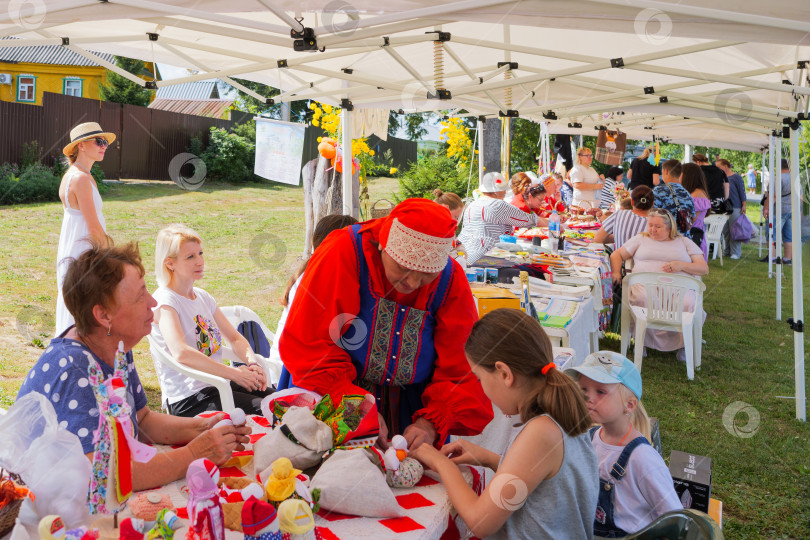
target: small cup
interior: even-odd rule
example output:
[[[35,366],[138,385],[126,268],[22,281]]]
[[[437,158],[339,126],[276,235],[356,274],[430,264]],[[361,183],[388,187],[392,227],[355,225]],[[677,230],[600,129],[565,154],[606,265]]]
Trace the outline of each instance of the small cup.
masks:
[[[498,283],[498,269],[496,268],[489,268],[487,269],[486,270],[486,281],[487,283],[491,283],[493,284]]]

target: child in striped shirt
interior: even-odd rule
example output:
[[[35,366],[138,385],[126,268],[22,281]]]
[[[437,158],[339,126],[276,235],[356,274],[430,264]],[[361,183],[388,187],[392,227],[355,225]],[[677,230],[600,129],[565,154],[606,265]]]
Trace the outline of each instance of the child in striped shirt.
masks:
[[[605,176],[604,185],[601,191],[600,206],[601,210],[608,210],[616,201],[616,186],[622,183],[624,172],[622,168],[613,166]]]

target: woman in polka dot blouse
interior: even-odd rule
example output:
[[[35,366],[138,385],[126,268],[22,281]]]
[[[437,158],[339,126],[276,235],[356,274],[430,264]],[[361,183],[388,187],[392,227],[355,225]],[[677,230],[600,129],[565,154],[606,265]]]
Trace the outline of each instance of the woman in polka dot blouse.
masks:
[[[77,435],[88,458],[92,460],[94,448],[94,433],[99,427],[99,408],[89,379],[88,366],[97,365],[106,380],[113,376],[116,352],[121,341],[126,352],[126,398],[130,408],[135,434],[142,442],[185,446],[157,455],[146,463],[133,462],[133,489],[137,491],[157,487],[183,477],[191,461],[204,457],[221,465],[248,440],[249,428],[232,426],[212,427],[221,419],[220,415],[209,418],[182,418],[151,412],[147,406],[147,399],[133,361],[131,349],[151,331],[152,308],[157,304],[145,287],[144,270],[136,244],[130,243],[120,247],[93,247],[78,257],[68,268],[63,287],[66,305],[75,319],[75,324],[53,340],[26,377],[17,397],[21,397],[31,392],[40,392],[52,403],[61,427]]]

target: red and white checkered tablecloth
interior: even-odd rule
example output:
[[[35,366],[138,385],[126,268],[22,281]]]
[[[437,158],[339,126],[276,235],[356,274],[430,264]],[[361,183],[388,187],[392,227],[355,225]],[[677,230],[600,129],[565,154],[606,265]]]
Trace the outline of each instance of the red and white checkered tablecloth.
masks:
[[[321,510],[315,517],[317,531],[324,540],[346,540],[356,538],[377,539],[430,540],[442,538],[445,533],[447,538],[458,538],[456,527],[450,518],[451,504],[443,485],[428,472],[414,488],[394,489],[395,497],[404,511],[404,516],[397,518],[378,519],[331,513]],[[154,491],[169,495],[181,518],[186,516],[185,508],[187,500],[185,478]],[[263,416],[249,416],[247,422],[252,429],[251,442],[246,448],[246,452],[252,452],[253,444],[270,431],[268,423]],[[252,461],[241,469],[234,467],[220,468],[221,477],[236,476],[254,477],[258,471],[254,471]],[[226,540],[243,540],[244,534],[240,532],[226,530]],[[477,472],[465,467],[462,472],[471,485]],[[185,525],[176,532],[176,538],[184,538],[187,529]],[[121,514],[121,519],[131,514],[128,509]],[[170,447],[159,447],[158,451],[168,451]]]

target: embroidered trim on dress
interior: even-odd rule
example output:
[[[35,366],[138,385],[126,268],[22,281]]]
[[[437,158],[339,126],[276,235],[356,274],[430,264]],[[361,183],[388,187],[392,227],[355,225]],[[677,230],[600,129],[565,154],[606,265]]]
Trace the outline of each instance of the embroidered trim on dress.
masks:
[[[452,249],[453,243],[453,238],[443,238],[431,236],[411,229],[401,223],[398,219],[394,217],[390,230],[385,250],[387,254],[399,264],[409,269],[421,272],[430,273],[442,272],[447,263],[447,259]]]
[[[420,337],[425,317],[428,312],[411,308],[402,328],[402,338],[399,350],[399,362],[397,363],[396,372],[392,380],[392,384],[399,385],[405,385],[413,382],[416,360],[420,350]]]
[[[373,330],[371,344],[368,357],[362,377],[375,384],[383,384],[386,377],[387,365],[390,353],[391,338],[396,318],[397,304],[393,301],[380,298],[378,302],[377,315]]]

